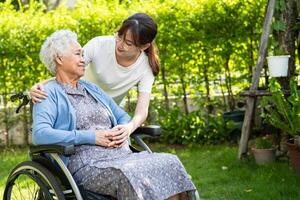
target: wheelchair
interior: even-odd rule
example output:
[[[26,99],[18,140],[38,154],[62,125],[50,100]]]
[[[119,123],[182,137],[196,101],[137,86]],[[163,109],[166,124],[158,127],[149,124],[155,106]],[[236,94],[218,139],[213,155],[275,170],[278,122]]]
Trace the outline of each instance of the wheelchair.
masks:
[[[67,167],[59,155],[70,156],[75,153],[75,149],[74,145],[63,146],[61,145],[31,145],[29,148],[29,152],[30,160],[19,163],[11,172],[8,176],[4,192],[3,200],[12,200],[14,199],[19,200],[23,199],[30,200],[111,200],[112,198],[108,196],[95,193],[84,189],[82,185],[77,185]],[[142,149],[152,153],[151,149],[146,144],[142,139],[144,135],[152,137],[159,137],[161,134],[161,130],[159,126],[151,125],[149,126],[141,127],[131,134],[131,137]],[[14,101],[18,99],[22,99],[21,105],[17,108],[17,112],[19,112],[20,108],[30,102],[28,97],[25,92],[21,92],[12,96],[10,100]],[[133,152],[140,152],[137,148],[131,145],[129,146]],[[195,193],[195,199],[198,200],[199,198],[197,190]]]

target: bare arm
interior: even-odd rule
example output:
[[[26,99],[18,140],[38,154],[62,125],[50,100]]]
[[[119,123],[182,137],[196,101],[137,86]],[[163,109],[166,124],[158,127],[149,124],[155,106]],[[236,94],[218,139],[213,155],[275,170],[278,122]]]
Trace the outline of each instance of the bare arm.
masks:
[[[140,92],[138,96],[138,100],[137,105],[135,109],[135,113],[133,118],[131,121],[133,124],[133,128],[132,132],[138,128],[140,126],[141,126],[146,119],[148,115],[148,111],[150,102],[150,93]]]
[[[135,130],[140,126],[141,126],[146,119],[148,114],[148,110],[150,102],[150,93],[140,92],[138,96],[138,100],[134,116],[131,121],[127,124],[122,125],[118,125],[112,129],[122,130],[120,135],[112,135],[112,143],[109,145],[123,145],[126,141],[130,135]]]

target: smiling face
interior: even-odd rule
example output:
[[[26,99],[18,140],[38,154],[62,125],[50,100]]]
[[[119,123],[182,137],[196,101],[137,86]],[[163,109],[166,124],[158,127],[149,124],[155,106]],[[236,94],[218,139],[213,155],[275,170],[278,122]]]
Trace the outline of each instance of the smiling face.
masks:
[[[78,42],[76,42],[70,44],[69,48],[65,54],[56,58],[56,61],[58,65],[56,71],[57,69],[57,75],[62,75],[72,80],[76,80],[83,76],[85,72],[85,65],[83,55],[83,50],[81,46]]]
[[[124,57],[134,57],[137,55],[139,55],[142,49],[134,44],[134,42],[132,34],[130,30],[129,30],[123,35],[118,35],[118,32],[115,36],[116,42],[116,49],[115,49],[117,56]]]

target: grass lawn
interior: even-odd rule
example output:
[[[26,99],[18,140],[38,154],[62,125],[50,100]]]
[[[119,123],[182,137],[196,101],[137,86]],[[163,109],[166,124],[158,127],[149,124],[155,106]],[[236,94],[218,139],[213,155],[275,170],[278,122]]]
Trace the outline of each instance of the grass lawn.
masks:
[[[8,175],[13,168],[19,163],[28,159],[28,156],[27,149],[23,149],[15,148],[17,149],[11,148],[5,148],[1,147],[0,150],[0,158],[1,162],[0,167],[0,199],[2,199],[6,180]]]
[[[160,145],[152,145],[156,151],[170,152],[178,155],[188,171],[200,193],[201,200],[270,200],[296,200],[300,199],[300,174],[296,174],[286,162],[277,162],[272,164],[261,166],[256,165],[251,157],[247,160],[241,161],[237,160],[237,147],[225,145],[209,146],[196,146],[188,147],[186,146],[168,147]],[[2,197],[5,183],[9,171],[18,163],[27,158],[27,149],[1,149],[0,156],[2,162],[0,166],[0,197]]]

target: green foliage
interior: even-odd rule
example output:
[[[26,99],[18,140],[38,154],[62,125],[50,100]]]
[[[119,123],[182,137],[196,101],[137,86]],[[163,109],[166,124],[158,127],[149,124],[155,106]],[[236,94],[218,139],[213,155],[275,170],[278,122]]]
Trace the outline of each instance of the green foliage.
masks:
[[[206,94],[205,84],[207,84],[210,90],[210,94],[215,93],[209,81],[223,79],[215,83],[218,90],[227,90],[226,83],[231,82],[234,87],[246,87],[248,83],[246,77],[250,77],[252,71],[247,67],[253,65],[254,58],[248,55],[255,55],[257,49],[252,49],[259,39],[261,24],[256,24],[257,20],[262,21],[262,16],[264,5],[266,1],[239,1],[223,1],[212,0],[208,1],[201,1],[201,3],[195,3],[198,1],[189,1],[188,4],[181,1],[172,2],[167,0],[157,11],[158,15],[159,33],[157,40],[159,46],[162,64],[166,71],[168,79],[166,80],[168,84],[184,79],[190,80],[193,86],[187,86],[186,89],[190,95]],[[182,87],[173,87],[173,85],[168,88],[169,95],[176,95],[181,94]],[[230,62],[229,65],[230,77],[224,78],[225,69],[224,65],[229,58]],[[204,82],[206,77],[208,82]]]
[[[267,111],[264,116],[266,122],[277,128],[282,130],[284,133],[292,135],[300,135],[300,92],[297,88],[297,81],[293,77],[290,81],[290,94],[287,98],[282,91],[279,83],[273,78],[270,82],[270,89],[272,93],[272,96],[263,98],[262,105]]]
[[[227,101],[225,95],[232,90],[234,95],[244,88],[248,86],[257,52],[265,6],[268,0],[234,0],[230,1],[226,0],[161,0],[141,1],[137,0],[123,1],[113,0],[109,1],[103,0],[83,0],[77,2],[75,8],[71,9],[61,6],[54,10],[48,11],[45,6],[37,1],[32,1],[18,10],[8,0],[0,4],[0,94],[4,94],[4,98],[8,101],[8,94],[27,89],[37,82],[51,76],[39,60],[39,51],[42,43],[48,35],[59,29],[70,29],[78,33],[79,42],[83,45],[93,37],[101,35],[112,35],[118,28],[123,19],[136,12],[146,12],[154,18],[158,25],[158,34],[156,40],[160,54],[161,66],[165,71],[158,76],[152,92],[154,97],[158,98],[188,95],[192,98],[201,96],[207,98],[207,105],[216,106],[212,96],[217,95],[222,101],[222,111],[228,110]],[[159,112],[162,113],[161,124],[167,131],[165,139],[173,143],[187,143],[191,142],[200,143],[213,143],[224,140],[228,135],[227,125],[219,114],[215,115],[199,111],[185,115],[177,108],[173,108],[169,111],[163,111],[163,107]]]
[[[158,112],[157,117],[157,121],[163,129],[163,141],[170,144],[192,144],[190,143],[199,144],[209,143],[213,144],[222,142],[226,141],[229,137],[229,133],[235,128],[232,122],[225,122],[220,114],[207,114],[202,111],[193,111],[186,115],[178,106],[174,106],[172,110],[169,112],[163,109],[157,109]]]
[[[107,2],[105,5],[103,0],[101,6],[93,7],[88,1],[78,3],[77,8],[70,10],[62,6],[55,10],[49,12],[45,12],[45,7],[41,4],[33,2],[27,8],[17,12],[9,2],[0,3],[0,65],[2,69],[0,73],[1,84],[0,93],[10,93],[21,90],[25,90],[38,81],[48,78],[50,74],[42,64],[39,59],[39,51],[42,43],[46,37],[56,30],[61,29],[70,29],[76,31],[79,36],[79,41],[83,44],[95,36],[111,34],[115,31],[120,23],[122,18],[129,15],[127,11],[126,14],[119,13],[118,17],[113,17],[112,7]]]
[[[274,48],[273,54],[274,56],[278,55],[278,56],[282,55],[286,55],[289,53],[286,53],[286,52],[283,48],[278,46],[279,47]]]
[[[272,37],[270,37],[269,47],[270,51],[270,54],[268,55],[286,55],[288,54],[287,49],[283,43],[282,42],[280,38],[284,35],[288,28],[286,22],[284,15],[287,15],[286,11],[287,7],[287,2],[284,0],[277,0],[275,4],[275,8],[272,25],[272,33],[273,31]],[[291,10],[294,8],[288,8]],[[293,27],[296,28],[296,27],[297,26]]]
[[[166,71],[167,81],[163,82],[159,76],[156,84],[163,84],[172,85],[172,87],[167,87],[169,95],[181,95],[184,87],[188,95],[198,95],[206,91],[203,78],[207,77],[208,85],[212,94],[214,90],[224,89],[224,80],[217,81],[215,86],[210,86],[209,82],[220,79],[220,75],[224,73],[224,60],[230,56],[230,73],[234,74],[229,81],[236,87],[247,87],[247,81],[241,81],[246,76],[250,76],[248,66],[252,65],[253,58],[249,58],[249,51],[254,55],[257,49],[253,48],[254,43],[258,41],[260,32],[265,0],[259,0],[254,3],[250,0],[240,1],[236,0],[229,3],[225,1],[210,1],[206,0],[178,1],[169,0],[135,1],[112,1],[98,0],[90,1],[78,1],[74,9],[68,9],[62,6],[48,12],[43,4],[34,1],[17,11],[9,1],[0,4],[0,64],[1,68],[0,75],[0,93],[11,93],[17,90],[25,90],[38,81],[48,78],[50,75],[39,60],[39,54],[40,46],[47,36],[57,29],[71,29],[79,33],[79,41],[83,45],[92,38],[99,35],[110,35],[114,33],[123,19],[135,12],[146,12],[155,18],[159,26],[159,30],[156,42],[159,48],[161,62]],[[158,89],[154,88],[154,94],[158,96],[163,93]],[[249,28],[254,31],[249,32]]]
[[[273,29],[276,31],[284,31],[286,28],[286,24],[282,21],[275,21],[272,25]]]
[[[284,22],[282,17],[280,17],[280,13],[281,15],[286,9],[286,4],[285,0],[277,0],[275,4],[275,11],[274,15],[275,19],[272,24],[272,26],[273,30],[278,32],[280,31],[284,31],[286,29],[286,25],[285,22]]]
[[[269,149],[274,148],[274,144],[273,143],[269,137],[258,137],[260,138],[256,138],[255,141],[255,147],[258,149]]]
[[[275,40],[273,36],[269,38],[270,41],[268,47],[269,45],[269,50],[268,55],[271,56],[287,55],[288,54],[286,50],[281,46],[280,46],[279,42]]]

